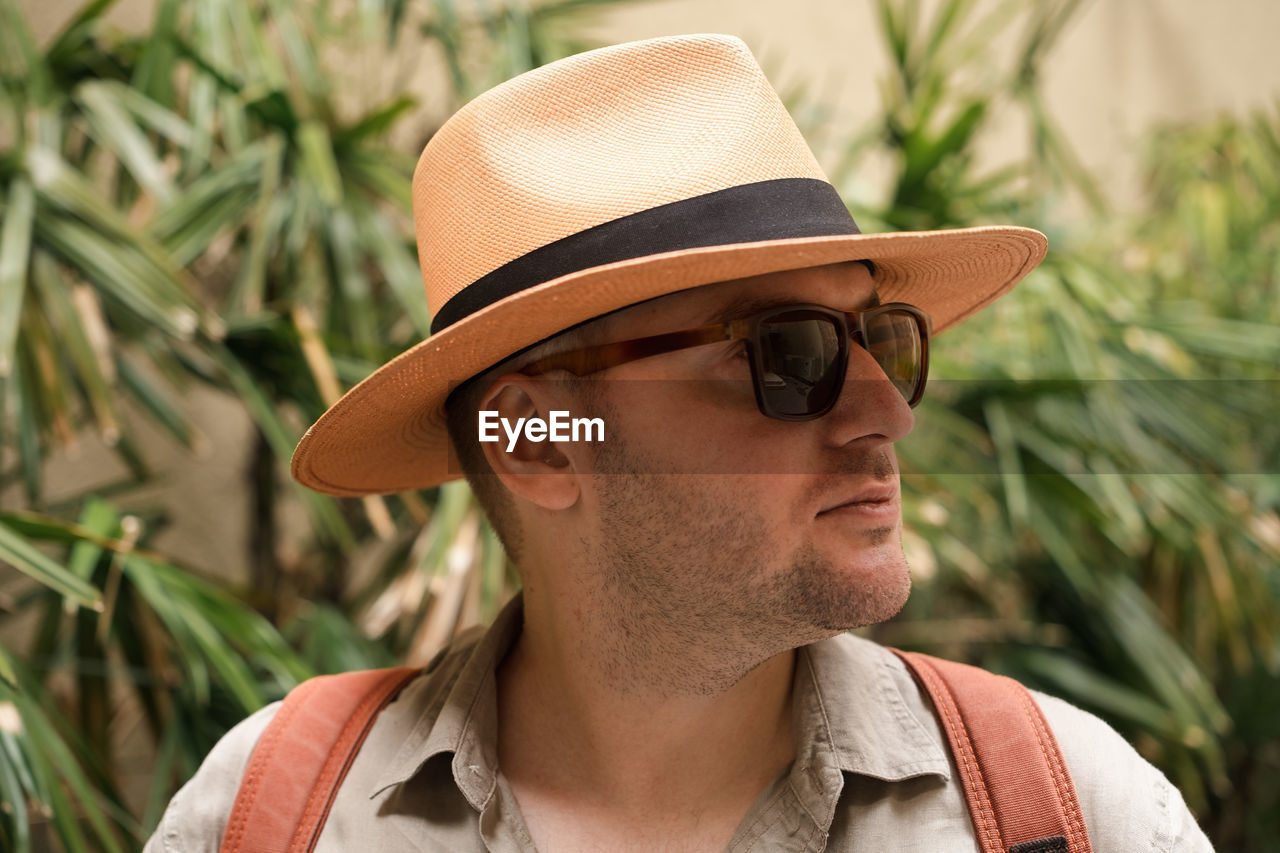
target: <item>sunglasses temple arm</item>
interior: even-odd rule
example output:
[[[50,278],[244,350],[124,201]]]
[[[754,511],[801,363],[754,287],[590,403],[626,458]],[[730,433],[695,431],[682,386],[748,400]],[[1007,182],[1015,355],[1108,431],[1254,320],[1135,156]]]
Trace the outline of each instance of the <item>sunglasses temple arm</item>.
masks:
[[[584,376],[628,362],[679,350],[732,339],[737,323],[725,323],[688,330],[607,344],[554,354],[538,360],[524,368],[522,372],[532,376],[563,369],[573,375]]]

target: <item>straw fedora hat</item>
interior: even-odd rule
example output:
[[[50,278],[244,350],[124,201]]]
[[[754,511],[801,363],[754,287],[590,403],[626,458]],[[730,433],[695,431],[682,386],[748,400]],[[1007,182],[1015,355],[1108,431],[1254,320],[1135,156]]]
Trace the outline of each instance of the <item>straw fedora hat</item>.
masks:
[[[744,42],[727,35],[692,35],[648,40],[590,51],[529,71],[479,96],[454,115],[431,139],[417,164],[412,189],[420,264],[433,317],[432,334],[358,384],[313,425],[294,452],[292,474],[300,483],[327,494],[353,496],[431,487],[461,475],[450,463],[443,405],[453,387],[516,353],[581,322],[654,297],[713,282],[856,259],[872,260],[881,299],[915,303],[931,315],[935,332],[943,331],[1007,291],[1043,259],[1048,242],[1039,231],[1017,227],[980,227],[927,232],[861,234]]]

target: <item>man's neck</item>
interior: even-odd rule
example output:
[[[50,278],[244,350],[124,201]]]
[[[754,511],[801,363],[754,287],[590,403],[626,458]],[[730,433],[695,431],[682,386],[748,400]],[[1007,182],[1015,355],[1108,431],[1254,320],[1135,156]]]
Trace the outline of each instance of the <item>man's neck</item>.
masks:
[[[639,673],[620,672],[618,660],[603,660],[599,652],[612,644],[594,641],[590,625],[536,601],[526,603],[524,631],[498,670],[499,729],[499,765],[513,788],[536,840],[539,825],[552,826],[544,818],[557,814],[592,815],[606,825],[653,824],[658,817],[669,825],[684,819],[711,832],[713,823],[729,834],[715,842],[722,848],[752,803],[790,764],[794,751],[791,722],[791,692],[795,650],[773,656],[756,666],[742,665],[746,673],[728,688],[708,692],[700,681],[679,689],[680,656],[674,653],[666,663],[676,674],[656,683]]]

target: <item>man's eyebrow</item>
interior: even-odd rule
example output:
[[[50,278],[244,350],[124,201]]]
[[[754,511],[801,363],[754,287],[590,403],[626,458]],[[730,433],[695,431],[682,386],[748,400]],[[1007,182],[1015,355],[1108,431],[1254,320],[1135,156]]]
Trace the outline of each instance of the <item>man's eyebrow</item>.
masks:
[[[796,303],[794,298],[767,296],[736,300],[718,310],[706,318],[704,325],[713,325],[727,322],[756,314],[763,311]],[[863,308],[871,308],[880,305],[881,301],[877,292],[873,290],[871,294],[866,301]]]

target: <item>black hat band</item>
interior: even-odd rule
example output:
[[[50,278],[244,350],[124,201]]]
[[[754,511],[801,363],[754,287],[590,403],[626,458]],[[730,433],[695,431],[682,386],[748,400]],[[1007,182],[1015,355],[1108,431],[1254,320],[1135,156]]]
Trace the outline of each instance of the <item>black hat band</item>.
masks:
[[[810,178],[785,178],[745,184],[654,207],[597,225],[540,247],[501,266],[472,283],[448,300],[435,314],[431,328],[433,334],[506,297],[571,273],[624,260],[695,248],[796,238],[861,234],[835,189],[828,182]]]

